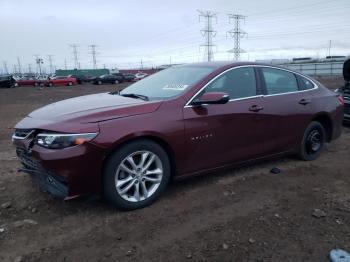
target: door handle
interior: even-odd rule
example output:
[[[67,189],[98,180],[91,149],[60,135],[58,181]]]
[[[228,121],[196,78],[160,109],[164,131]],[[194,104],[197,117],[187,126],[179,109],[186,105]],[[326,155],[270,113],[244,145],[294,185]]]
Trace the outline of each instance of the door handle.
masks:
[[[299,104],[303,105],[307,105],[307,104],[311,103],[311,100],[309,99],[301,99],[299,102]]]
[[[249,110],[250,111],[255,112],[257,112],[264,109],[263,108],[262,106],[254,105],[250,107]]]

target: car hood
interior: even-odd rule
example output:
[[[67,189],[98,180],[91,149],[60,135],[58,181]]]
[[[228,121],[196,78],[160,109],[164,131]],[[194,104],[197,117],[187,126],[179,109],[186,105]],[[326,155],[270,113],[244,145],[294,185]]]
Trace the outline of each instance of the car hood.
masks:
[[[117,95],[113,95],[109,93],[97,94],[84,96],[68,99],[47,105],[34,111],[27,116],[33,119],[50,121],[54,122],[65,121],[63,122],[94,123],[102,121],[134,115],[150,113],[158,109],[161,103],[160,101],[144,101],[139,99],[129,98]]]

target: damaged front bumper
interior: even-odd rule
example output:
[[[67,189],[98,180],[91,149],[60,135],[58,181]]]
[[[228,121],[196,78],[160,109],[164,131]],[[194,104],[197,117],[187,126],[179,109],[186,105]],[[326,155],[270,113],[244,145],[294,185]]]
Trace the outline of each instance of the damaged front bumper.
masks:
[[[47,192],[56,197],[67,199],[69,195],[69,189],[67,180],[63,177],[58,176],[52,173],[47,171],[43,168],[41,166],[38,162],[32,159],[24,149],[16,148],[16,154],[24,166],[17,171],[21,172],[25,172],[31,175],[36,183],[38,184],[41,191]]]

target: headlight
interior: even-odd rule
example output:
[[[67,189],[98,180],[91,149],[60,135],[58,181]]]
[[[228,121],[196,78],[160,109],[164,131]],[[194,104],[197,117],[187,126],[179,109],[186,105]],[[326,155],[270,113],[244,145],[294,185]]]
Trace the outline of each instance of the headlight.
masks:
[[[73,134],[68,134],[48,133],[41,133],[36,136],[35,141],[36,144],[43,147],[53,149],[59,149],[73,146],[82,144],[85,142],[90,141],[97,136],[97,133],[93,133]]]

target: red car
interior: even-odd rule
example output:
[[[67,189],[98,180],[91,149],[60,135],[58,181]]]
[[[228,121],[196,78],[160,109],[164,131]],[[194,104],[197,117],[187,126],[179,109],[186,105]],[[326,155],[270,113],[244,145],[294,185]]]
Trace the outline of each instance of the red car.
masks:
[[[45,81],[45,85],[48,86],[54,86],[63,85],[68,86],[77,85],[77,79],[73,77],[60,76],[56,76],[56,77],[51,78]]]
[[[343,116],[343,100],[318,82],[309,77],[293,71],[273,66],[250,63],[225,63],[213,62],[175,66],[157,73],[129,86],[121,92],[95,94],[69,99],[46,106],[31,113],[16,125],[13,141],[24,171],[33,175],[44,190],[61,197],[68,198],[91,193],[103,193],[107,200],[120,208],[129,210],[143,207],[155,201],[165,189],[170,179],[209,172],[226,167],[279,156],[298,154],[302,160],[314,160],[319,156],[325,144],[340,136]]]
[[[23,79],[16,80],[17,85],[20,86],[24,86],[28,85],[33,86],[38,86],[42,84],[43,82],[43,80],[34,78],[21,78]]]

